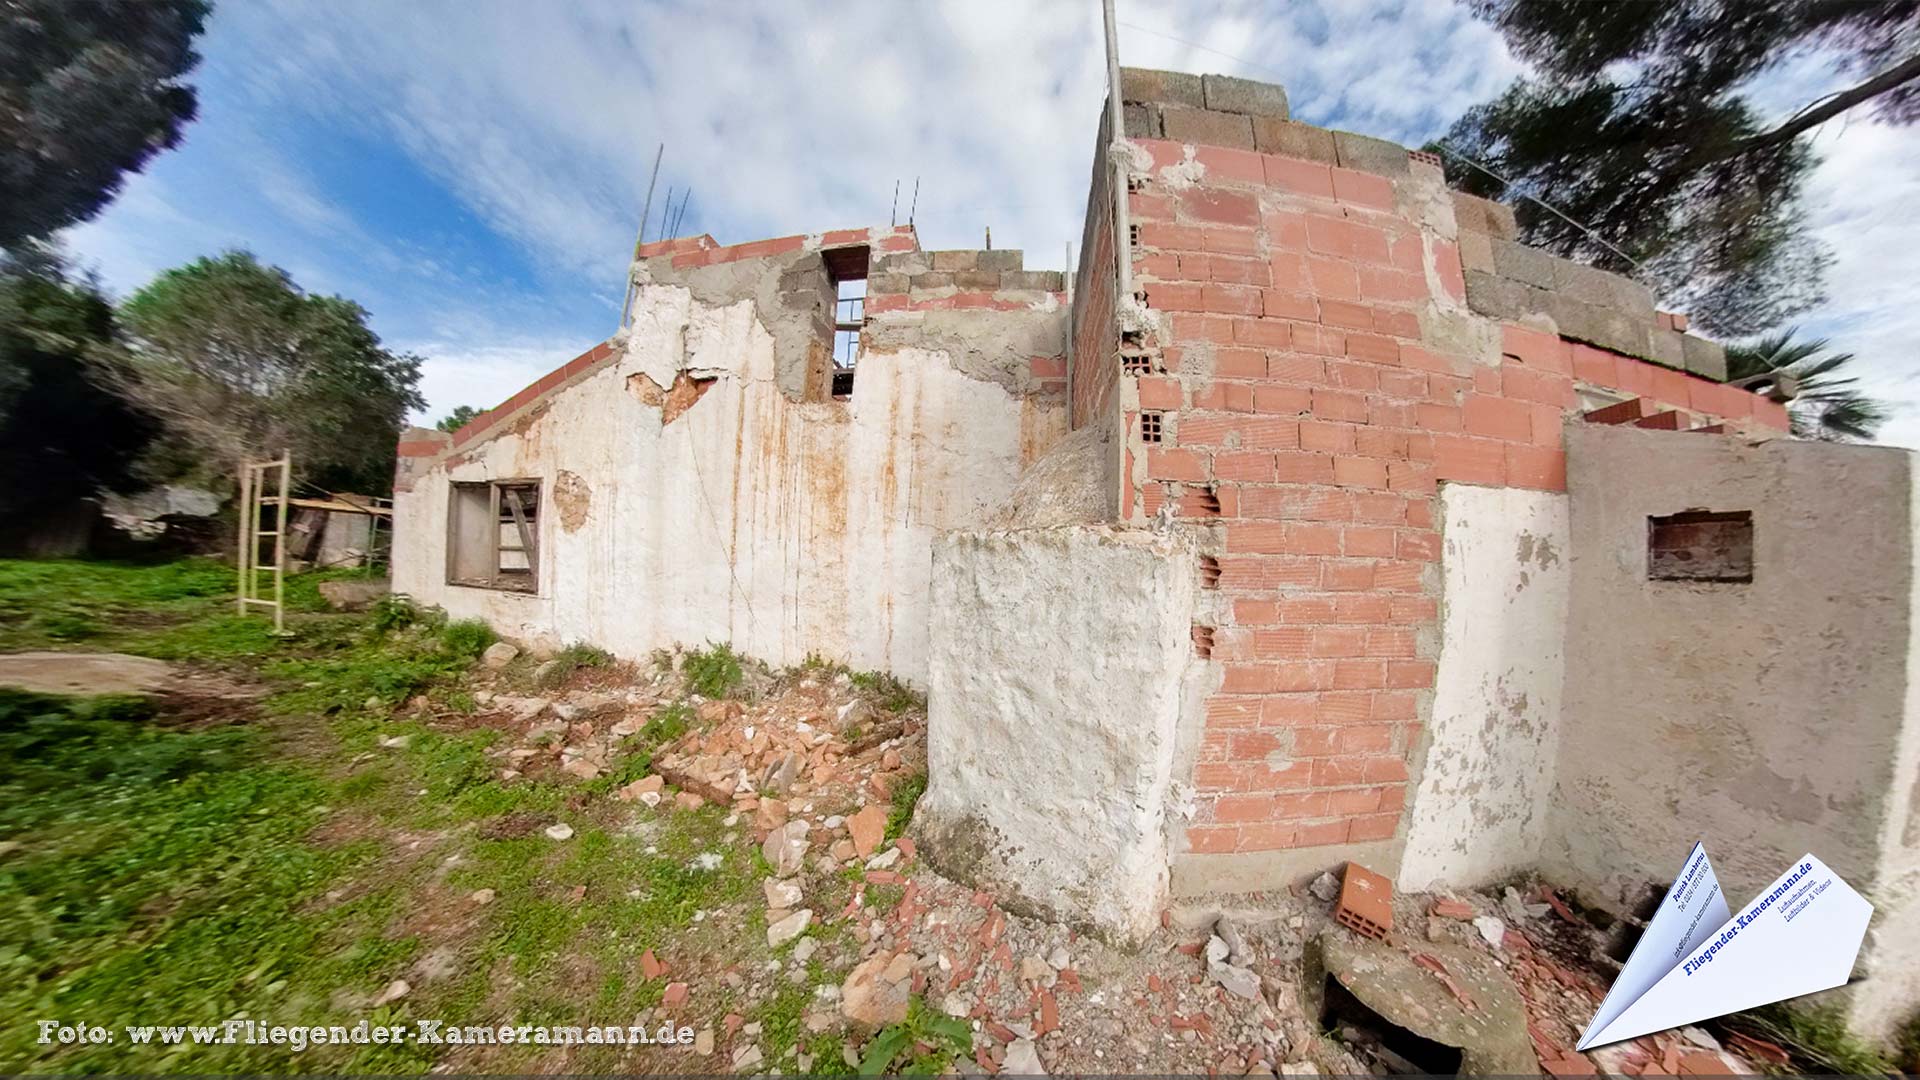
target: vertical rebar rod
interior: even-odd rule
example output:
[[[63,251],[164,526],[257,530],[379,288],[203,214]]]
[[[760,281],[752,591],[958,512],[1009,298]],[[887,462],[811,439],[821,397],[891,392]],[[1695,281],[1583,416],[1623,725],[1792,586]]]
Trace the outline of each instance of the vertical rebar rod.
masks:
[[[1109,122],[1112,140],[1106,150],[1111,162],[1114,190],[1114,244],[1117,254],[1116,307],[1132,296],[1131,271],[1130,213],[1128,202],[1126,157],[1124,145],[1125,137],[1114,0],[1103,0],[1106,50],[1109,79]]]

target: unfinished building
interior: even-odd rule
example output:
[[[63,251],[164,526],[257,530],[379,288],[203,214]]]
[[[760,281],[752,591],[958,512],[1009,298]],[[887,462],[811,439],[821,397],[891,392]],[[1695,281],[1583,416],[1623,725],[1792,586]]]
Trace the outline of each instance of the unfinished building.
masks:
[[[1904,1016],[1920,979],[1920,703],[1916,703],[1915,473],[1906,451],[1793,441],[1781,402],[1726,384],[1725,356],[1635,282],[1519,245],[1510,209],[1447,190],[1437,159],[1376,139],[1292,122],[1279,86],[1131,69],[1123,75],[1124,140],[1098,133],[1079,266],[1072,278],[1024,269],[1018,251],[922,251],[912,229],[847,230],[721,247],[705,236],[642,246],[627,328],[450,436],[414,430],[402,443],[395,495],[394,588],[522,639],[593,642],[623,655],[718,640],[778,665],[814,655],[893,672],[928,689],[930,784],[915,825],[945,867],[1118,938],[1144,934],[1173,897],[1272,890],[1354,859],[1412,888],[1483,885],[1535,870],[1602,907],[1631,908],[1703,838],[1735,901],[1811,849],[1877,905],[1848,1006],[1860,1029],[1881,1034]]]

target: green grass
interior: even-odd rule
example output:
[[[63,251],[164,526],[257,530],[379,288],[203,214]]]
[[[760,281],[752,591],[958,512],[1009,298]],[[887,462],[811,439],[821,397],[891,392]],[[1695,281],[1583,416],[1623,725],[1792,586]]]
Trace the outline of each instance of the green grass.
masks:
[[[494,633],[394,599],[352,616],[323,610],[314,575],[288,579],[288,636],[274,636],[269,619],[233,613],[231,570],[207,560],[155,565],[0,561],[0,648],[106,648],[227,668],[235,679],[258,678],[267,691],[205,727],[184,726],[153,701],[0,693],[0,836],[15,847],[0,848],[0,1011],[9,1016],[118,1024],[213,1023],[238,1015],[302,1023],[402,1022],[421,1016],[524,1024],[629,1017],[658,1003],[664,982],[644,980],[638,958],[649,947],[681,964],[706,956],[764,964],[758,883],[766,868],[718,807],[662,815],[642,834],[611,827],[595,813],[613,786],[645,774],[651,752],[695,723],[685,701],[658,709],[599,781],[500,780],[502,731],[444,721],[476,711],[463,677]],[[422,1072],[445,1060],[445,1050],[415,1046],[350,1048],[41,1046],[31,1023],[0,1024],[0,1071]],[[720,646],[688,658],[699,691],[722,697],[742,682],[742,659]],[[797,1030],[804,998],[785,992],[755,1008],[772,1031]],[[556,1064],[538,1048],[498,1048],[484,1068],[528,1071]],[[633,1061],[590,1047],[565,1059],[569,1071],[631,1070]],[[578,645],[560,654],[568,671],[610,662],[600,650]],[[375,1010],[369,998],[400,976],[416,984],[404,1000]],[[414,965],[452,949],[454,973],[429,984]],[[837,1039],[812,1035],[823,1064],[839,1069]],[[573,839],[555,843],[540,831],[557,820],[573,825]],[[481,887],[497,893],[483,911],[462,906]],[[694,913],[731,907],[733,919],[693,921]],[[405,707],[421,694],[434,706],[427,714]],[[840,976],[812,969],[810,985]]]
[[[1897,1070],[1880,1051],[1851,1032],[1840,1009],[1779,1003],[1720,1018],[1713,1026],[1745,1033],[1780,1045],[1793,1057],[1789,1066],[1767,1070],[1786,1074],[1885,1075]]]
[[[690,691],[707,698],[723,698],[740,685],[744,678],[744,671],[740,657],[727,643],[711,644],[707,649],[690,651],[684,658],[682,670]]]
[[[923,770],[904,776],[891,793],[891,803],[885,833],[885,840],[891,841],[904,834],[909,824],[918,801],[925,791],[928,783],[927,773]]]
[[[926,706],[925,696],[890,673],[880,672],[856,672],[851,674],[852,683],[873,696],[879,705],[891,712],[901,712],[913,710],[924,710]]]

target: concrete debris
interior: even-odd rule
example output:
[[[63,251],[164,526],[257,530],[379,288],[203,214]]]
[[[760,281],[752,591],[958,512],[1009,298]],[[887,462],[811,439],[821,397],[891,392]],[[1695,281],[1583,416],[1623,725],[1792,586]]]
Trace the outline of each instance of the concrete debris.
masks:
[[[488,669],[497,670],[504,668],[520,655],[520,649],[511,643],[501,641],[491,645],[482,653],[481,660]]]
[[[1501,907],[1509,922],[1514,924],[1523,923],[1530,918],[1538,919],[1545,916],[1551,909],[1550,905],[1544,903],[1526,904],[1519,892],[1512,885],[1505,888],[1501,901]]]
[[[372,1005],[377,1008],[391,1003],[406,997],[412,989],[409,983],[403,979],[395,979],[373,1000]]]
[[[763,892],[769,909],[791,909],[797,906],[804,894],[798,881],[783,879],[768,879],[762,882]]]
[[[483,888],[474,891],[469,896],[469,901],[477,906],[484,906],[493,902],[497,895],[495,890],[491,888]]]
[[[1046,1076],[1047,1074],[1040,1060],[1035,1042],[1031,1039],[1024,1038],[1015,1040],[1007,1046],[1006,1055],[1001,1065],[998,1075],[1007,1076]]]
[[[341,611],[365,611],[377,600],[389,594],[390,590],[389,581],[378,579],[342,579],[321,582],[318,587],[319,594],[331,609]]]
[[[1261,1000],[1262,983],[1259,976],[1245,967],[1216,962],[1209,964],[1208,970],[1210,977],[1228,991],[1240,997],[1254,1001]]]
[[[406,735],[383,737],[379,740],[379,746],[383,748],[396,749],[405,749],[410,743],[411,737]]]
[[[769,833],[762,846],[762,853],[779,877],[789,877],[800,872],[804,868],[806,853],[811,844],[807,836],[809,823],[803,819],[789,822],[780,828]]]
[[[1338,879],[1330,872],[1323,872],[1314,879],[1309,887],[1310,892],[1316,897],[1323,901],[1331,903],[1338,899],[1340,887]]]
[[[544,835],[556,841],[564,841],[570,839],[574,834],[573,828],[565,823],[558,823],[544,829]]]
[[[1501,948],[1506,931],[1506,926],[1499,918],[1491,916],[1481,916],[1472,920],[1473,924],[1487,944],[1492,948],[1497,949]]]
[[[904,1021],[908,1010],[914,959],[911,954],[901,952],[892,954],[878,953],[857,965],[841,985],[840,1010],[845,1017],[858,1023],[880,1026]]]
[[[766,940],[769,948],[777,948],[797,938],[806,931],[812,922],[813,912],[808,909],[800,909],[770,924],[766,932]]]
[[[1536,1062],[1531,1049],[1524,1002],[1510,978],[1491,960],[1463,947],[1428,943],[1418,955],[1360,937],[1327,930],[1314,939],[1317,958],[1326,972],[1365,1006],[1394,1025],[1459,1052],[1462,1075],[1522,1075],[1534,1072]]]

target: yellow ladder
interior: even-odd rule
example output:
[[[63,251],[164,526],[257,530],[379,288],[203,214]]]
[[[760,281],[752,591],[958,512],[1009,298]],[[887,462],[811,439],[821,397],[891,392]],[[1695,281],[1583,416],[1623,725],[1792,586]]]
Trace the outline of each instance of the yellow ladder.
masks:
[[[250,605],[272,608],[275,634],[284,633],[284,606],[285,540],[290,490],[290,452],[283,451],[282,457],[271,461],[245,463],[240,476],[239,522],[240,540],[237,559],[239,578],[237,609],[244,616]],[[272,599],[261,598],[260,572],[266,569],[260,563],[260,541],[272,538]],[[263,508],[270,505],[275,508],[274,527],[269,532],[262,529]],[[268,474],[276,472],[277,476],[276,492],[270,496],[266,492]]]

